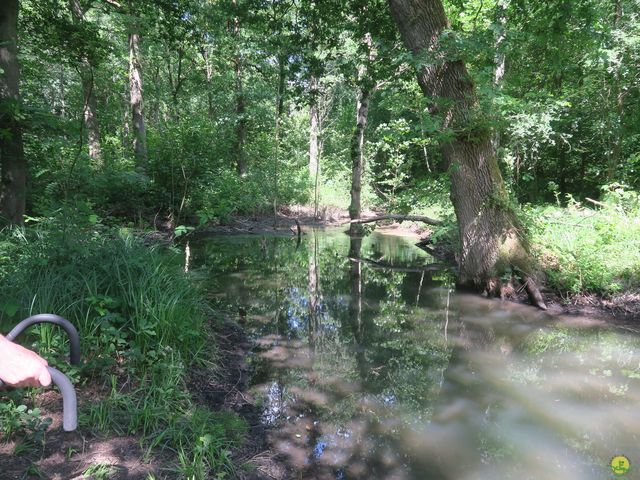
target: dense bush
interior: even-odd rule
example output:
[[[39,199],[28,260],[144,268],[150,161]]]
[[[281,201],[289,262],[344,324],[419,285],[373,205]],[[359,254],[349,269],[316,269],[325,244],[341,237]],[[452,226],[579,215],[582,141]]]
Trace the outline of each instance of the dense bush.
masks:
[[[181,270],[182,258],[175,252],[146,247],[126,230],[113,230],[101,225],[96,215],[86,208],[65,210],[57,216],[38,220],[36,225],[26,231],[19,229],[1,231],[0,236],[0,313],[4,332],[16,320],[32,314],[48,312],[64,316],[77,326],[82,338],[83,365],[78,373],[60,361],[60,367],[80,382],[90,378],[112,386],[103,399],[89,405],[81,405],[81,424],[93,430],[140,434],[148,446],[168,447],[179,454],[184,473],[202,471],[206,465],[215,469],[231,468],[231,462],[224,452],[244,429],[240,420],[212,415],[204,416],[192,403],[185,384],[188,367],[204,363],[215,369],[215,345],[205,345],[204,325],[206,309],[201,292]],[[31,345],[57,365],[59,357],[66,351],[65,338],[49,326],[32,328]],[[0,413],[3,421],[18,417],[16,411]]]

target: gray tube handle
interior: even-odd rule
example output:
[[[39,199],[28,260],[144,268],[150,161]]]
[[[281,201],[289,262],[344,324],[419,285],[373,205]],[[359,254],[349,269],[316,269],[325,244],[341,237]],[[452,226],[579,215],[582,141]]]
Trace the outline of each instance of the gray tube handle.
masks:
[[[48,370],[52,378],[52,382],[57,386],[61,393],[63,398],[63,429],[68,432],[76,430],[78,424],[77,419],[77,396],[73,385],[67,376],[58,370],[52,367],[47,367]]]
[[[58,370],[52,367],[47,367],[52,379],[52,382],[57,386],[61,393],[63,398],[63,429],[66,431],[74,431],[77,427],[77,398],[75,390],[71,382],[68,377]],[[5,386],[4,382],[0,379],[0,389]]]
[[[80,365],[80,344],[79,335],[73,324],[64,318],[54,314],[39,314],[28,317],[20,322],[4,337],[11,341],[12,341],[26,329],[31,326],[38,323],[50,323],[58,325],[65,330],[68,335],[70,343],[70,363],[73,365]]]

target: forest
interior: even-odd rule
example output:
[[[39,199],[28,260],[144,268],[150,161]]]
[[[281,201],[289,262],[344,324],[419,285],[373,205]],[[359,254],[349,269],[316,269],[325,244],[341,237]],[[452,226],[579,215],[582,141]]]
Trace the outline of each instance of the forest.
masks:
[[[131,457],[152,468],[137,476],[80,452],[78,439],[66,439],[66,465],[52,467],[57,439],[51,432],[51,410],[38,392],[0,391],[0,468],[19,477],[59,475],[82,478],[362,478],[359,473],[334,465],[331,475],[288,465],[282,475],[260,473],[248,452],[268,449],[246,439],[254,436],[253,419],[200,386],[213,383],[228,396],[242,381],[225,377],[230,364],[253,358],[255,345],[236,358],[227,352],[255,340],[256,331],[242,322],[271,315],[280,332],[304,322],[311,348],[340,330],[356,348],[353,376],[382,396],[373,358],[368,341],[387,353],[404,351],[390,385],[420,366],[434,378],[457,356],[455,348],[422,332],[434,364],[419,347],[381,345],[386,334],[403,342],[416,311],[398,306],[418,271],[417,309],[426,273],[441,267],[430,279],[446,289],[446,341],[452,291],[512,301],[528,305],[529,315],[578,313],[637,324],[640,312],[640,0],[5,0],[0,3],[0,334],[32,313],[55,313],[71,320],[82,334],[83,365],[69,368],[61,356],[67,349],[65,337],[46,325],[35,329],[26,344],[69,375],[79,392],[80,432],[106,449],[115,438],[126,438]],[[410,229],[430,257],[430,271],[411,254],[386,253],[385,247],[366,243],[381,224],[403,233]],[[284,271],[298,284],[274,287],[275,305],[251,304],[265,292],[245,291],[257,277]],[[366,277],[390,302],[375,309],[385,322],[363,321]],[[220,253],[210,252],[206,238],[232,237],[257,233],[251,247],[220,245]],[[430,477],[402,471],[367,469],[371,478],[451,478],[432,465]],[[350,295],[344,318],[331,314],[330,293]],[[436,397],[432,386],[406,395],[411,408]],[[343,240],[316,233],[339,226]],[[250,275],[242,286],[235,286],[233,272]],[[559,340],[552,332],[539,342]],[[260,270],[260,254],[270,263]],[[388,278],[377,273],[389,266]]]

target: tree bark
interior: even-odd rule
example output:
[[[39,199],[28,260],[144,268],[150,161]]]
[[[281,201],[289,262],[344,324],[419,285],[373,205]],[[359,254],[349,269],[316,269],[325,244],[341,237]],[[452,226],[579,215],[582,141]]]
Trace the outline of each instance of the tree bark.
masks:
[[[147,142],[144,114],[143,101],[143,92],[142,69],[139,50],[140,38],[140,34],[136,31],[132,31],[129,35],[129,70],[130,102],[134,131],[134,153],[137,160],[142,163],[146,163],[148,159]]]
[[[24,155],[22,139],[22,128],[18,119],[20,106],[19,82],[20,78],[20,68],[17,56],[17,25],[19,9],[19,0],[5,0],[0,3],[0,133],[0,198],[0,222],[19,225],[23,224],[26,199],[26,160]]]
[[[273,198],[274,220],[274,230],[277,226],[278,187],[278,178],[279,162],[281,119],[284,108],[284,97],[286,85],[286,63],[287,59],[285,55],[278,55],[278,69],[279,73],[278,78],[278,87],[276,103],[275,134],[274,163],[274,189]]]
[[[247,167],[244,152],[244,146],[246,142],[246,135],[247,131],[246,124],[246,114],[245,99],[243,87],[243,68],[241,55],[239,51],[239,40],[240,31],[239,18],[237,14],[238,5],[237,0],[233,0],[233,5],[236,15],[233,20],[233,35],[235,39],[237,51],[233,60],[235,76],[235,104],[236,116],[234,153],[238,175],[242,176],[246,175]]]
[[[616,181],[622,154],[622,121],[624,105],[624,95],[621,88],[621,67],[618,63],[615,67],[613,82],[613,90],[615,117],[613,128],[613,143],[607,169],[607,177],[609,182]],[[623,13],[622,4],[622,0],[614,0],[614,9],[613,28],[614,32],[619,29]]]
[[[433,101],[430,109],[432,114],[439,114],[443,119],[443,127],[453,134],[441,144],[442,154],[451,174],[451,198],[459,226],[461,245],[458,282],[460,286],[493,294],[499,292],[499,277],[513,267],[525,280],[532,303],[546,309],[533,280],[533,262],[514,210],[511,206],[500,172],[490,130],[477,121],[479,110],[474,85],[463,62],[449,58],[440,45],[440,36],[449,26],[441,0],[389,0],[392,14],[398,26],[404,43],[413,54],[429,60],[419,68],[418,81],[424,95]]]
[[[356,127],[353,134],[351,141],[352,178],[351,193],[351,200],[349,208],[349,213],[352,220],[359,219],[361,214],[361,186],[365,160],[364,154],[365,136],[365,131],[368,118],[369,101],[371,92],[368,87],[363,86],[360,91],[357,103]]]
[[[319,154],[320,150],[319,141],[319,136],[320,124],[318,98],[318,78],[313,74],[310,78],[310,121],[309,144],[309,167],[310,177],[314,182],[314,215],[317,216],[318,212],[318,186],[320,169],[319,160]]]
[[[207,93],[208,111],[208,115],[209,119],[214,120],[214,107],[212,87],[213,72],[213,68],[211,63],[208,49],[206,45],[204,45],[201,50],[201,53],[204,61],[205,67],[206,83]]]
[[[87,131],[87,141],[89,152],[89,157],[96,166],[102,167],[101,137],[97,112],[97,101],[95,93],[94,68],[88,56],[84,54],[80,59],[78,70],[81,80],[83,92],[83,114],[84,124]],[[79,0],[70,0],[70,7],[74,22],[80,25],[84,20],[84,12]]]
[[[359,219],[361,214],[361,200],[362,178],[365,166],[365,132],[368,119],[369,103],[371,95],[374,89],[373,83],[369,75],[367,65],[363,64],[358,71],[359,89],[356,107],[356,123],[351,141],[350,153],[352,166],[352,170],[349,213],[351,220]],[[368,49],[368,62],[373,60],[371,36],[367,34],[364,38],[363,43]],[[356,223],[352,223],[349,230],[349,234],[354,235],[361,233],[361,227]]]

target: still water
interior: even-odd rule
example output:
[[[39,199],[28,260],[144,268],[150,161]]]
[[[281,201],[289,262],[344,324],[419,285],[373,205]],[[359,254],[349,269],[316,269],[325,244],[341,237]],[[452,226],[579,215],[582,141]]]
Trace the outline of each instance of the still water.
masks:
[[[263,408],[262,421],[271,426],[269,444],[295,471],[294,478],[343,479],[533,479],[579,479],[640,478],[640,337],[634,327],[612,326],[591,319],[551,317],[532,308],[458,294],[451,290],[451,275],[408,239],[376,234],[354,240],[335,230],[306,234],[299,245],[290,237],[216,237],[192,249],[199,274],[206,277],[211,298],[243,324],[259,345],[252,359],[255,372],[251,394]],[[625,455],[631,462],[631,469],[617,478],[609,465],[615,455]]]

